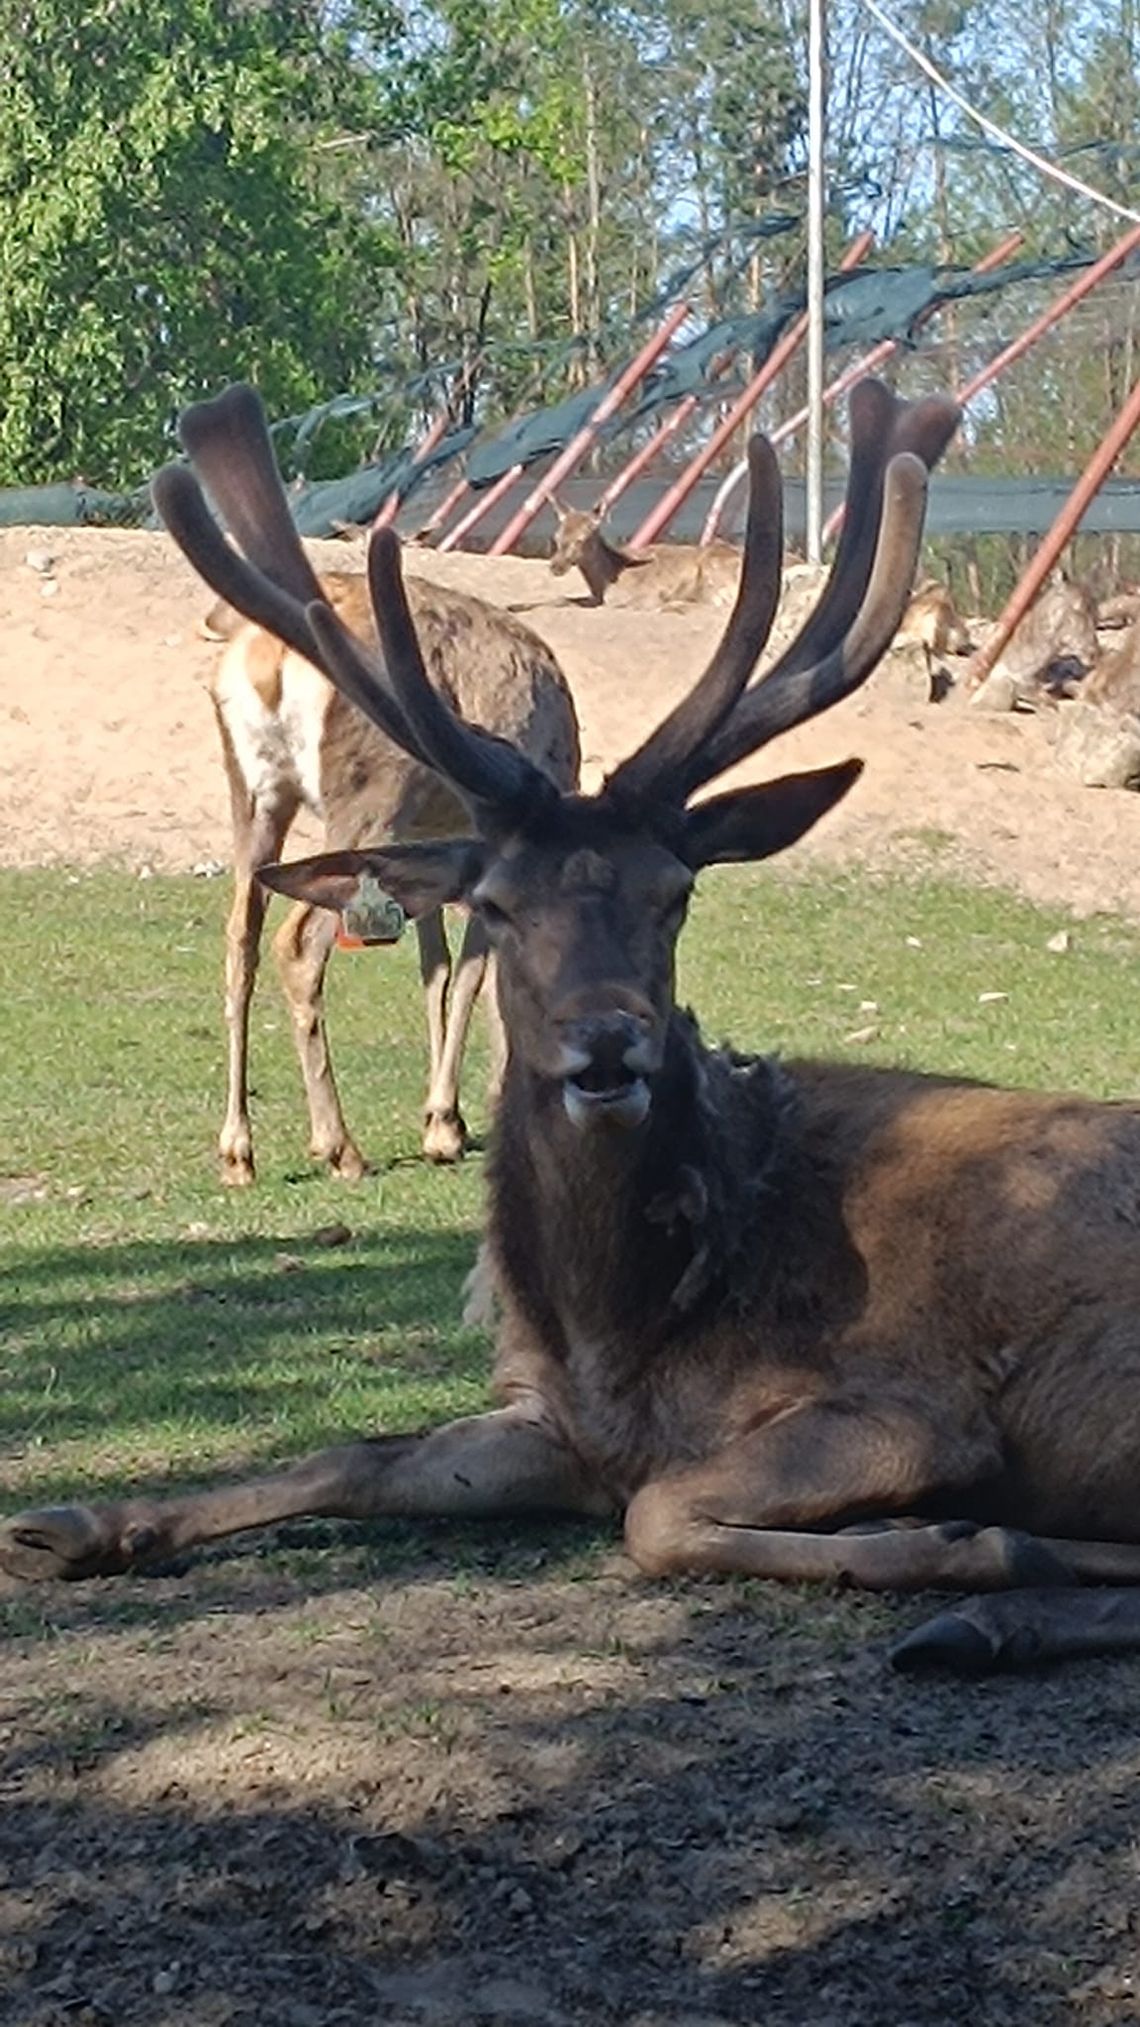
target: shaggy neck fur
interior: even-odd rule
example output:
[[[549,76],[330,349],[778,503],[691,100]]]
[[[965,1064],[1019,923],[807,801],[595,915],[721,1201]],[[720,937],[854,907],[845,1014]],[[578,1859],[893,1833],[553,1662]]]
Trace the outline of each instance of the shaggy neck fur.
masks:
[[[835,1223],[832,1193],[822,1179],[803,1175],[793,1085],[772,1061],[704,1047],[691,1015],[673,1013],[662,1068],[653,1082],[651,1110],[644,1126],[630,1133],[601,1126],[582,1133],[566,1119],[560,1084],[534,1075],[516,1056],[510,1060],[502,1098],[492,1170],[492,1218],[497,1250],[515,1297],[553,1355],[568,1358],[576,1342],[613,1344],[635,1369],[660,1348],[695,1333],[726,1309],[790,1317],[809,1278],[803,1272],[804,1249]],[[787,1205],[795,1202],[795,1229],[790,1229]]]

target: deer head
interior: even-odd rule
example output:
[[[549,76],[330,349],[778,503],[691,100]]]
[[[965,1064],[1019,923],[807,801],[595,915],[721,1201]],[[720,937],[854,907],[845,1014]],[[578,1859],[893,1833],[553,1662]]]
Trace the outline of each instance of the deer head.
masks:
[[[608,590],[626,570],[644,565],[650,561],[650,555],[631,553],[609,539],[602,531],[601,518],[597,512],[568,509],[554,501],[557,524],[550,560],[551,573],[561,577],[576,568],[580,571],[596,603],[601,605]]]
[[[793,844],[847,793],[861,770],[856,760],[691,802],[696,791],[775,737],[856,690],[888,647],[908,601],[922,528],[928,473],[957,426],[957,409],[941,398],[904,405],[879,383],[864,380],[852,393],[847,508],[835,563],[819,605],[762,681],[748,685],[776,614],[782,550],[781,487],[774,452],[762,437],[752,443],[750,503],[738,597],[712,659],[692,689],[593,797],[563,793],[519,750],[458,719],[428,678],[405,596],[396,537],[384,529],[373,534],[367,568],[383,660],[351,636],[324,600],[290,521],[258,398],[240,386],[186,412],[181,433],[193,467],[171,466],[155,479],[155,502],[173,537],[217,594],[278,635],[316,665],[395,742],[444,776],[470,811],[471,835],[457,841],[384,846],[265,867],[259,875],[268,887],[336,910],[353,905],[365,881],[393,896],[411,918],[453,901],[478,911],[497,955],[500,996],[514,1071],[560,1105],[576,1128],[636,1129],[647,1118],[665,1058],[674,1006],[674,954],[695,875],[707,864],[767,858]],[[206,505],[202,485],[217,503],[245,555],[229,548]]]

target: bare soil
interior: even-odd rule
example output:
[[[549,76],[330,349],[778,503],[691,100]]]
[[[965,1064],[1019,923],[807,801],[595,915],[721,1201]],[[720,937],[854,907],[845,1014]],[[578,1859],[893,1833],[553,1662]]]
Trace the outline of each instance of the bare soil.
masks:
[[[648,1585],[615,1553],[598,1564],[573,1528],[373,1534],[323,1526],[291,1530],[155,1578],[6,1598],[10,1638],[0,1654],[0,2019],[23,2026],[335,2027],[368,2021],[636,2027],[909,2027],[934,2023],[1106,2027],[1140,2017],[1140,1844],[1137,1833],[1139,1663],[1083,1664],[1051,1676],[971,1685],[897,1680],[885,1665],[886,1642],[930,1606],[741,1584]],[[54,532],[0,535],[0,771],[8,814],[0,854],[10,864],[112,860],[169,869],[227,856],[226,813],[209,709],[198,683],[212,651],[192,637],[203,596],[158,537]],[[869,774],[814,849],[891,861],[925,853],[1080,910],[1140,910],[1140,799],[1080,789],[1053,775],[1043,724],[926,704],[918,675],[904,664],[781,752],[779,766],[861,751]],[[697,668],[717,624],[709,615],[596,612],[561,602],[542,565],[433,558],[440,575],[524,607],[562,655],[579,698],[593,768],[633,741]],[[24,563],[37,548],[56,559],[50,575]]]

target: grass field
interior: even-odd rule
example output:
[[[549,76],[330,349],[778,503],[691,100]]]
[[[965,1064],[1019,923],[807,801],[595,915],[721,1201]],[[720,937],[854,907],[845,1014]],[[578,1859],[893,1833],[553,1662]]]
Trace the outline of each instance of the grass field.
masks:
[[[459,1322],[459,1284],[474,1255],[484,1166],[478,1154],[456,1170],[430,1170],[416,1158],[424,1056],[414,948],[333,959],[329,1022],[346,1111],[378,1173],[354,1190],[312,1169],[286,1018],[268,964],[254,1006],[253,1039],[260,1181],[252,1191],[226,1192],[216,1184],[211,1151],[220,1113],[223,1056],[217,980],[226,883],[48,871],[0,877],[0,938],[6,954],[0,1057],[0,1197],[4,1258],[0,1471],[6,1503],[200,1475],[294,1453],[356,1429],[405,1427],[476,1407],[484,1400],[486,1344]],[[1063,923],[995,893],[855,878],[799,878],[735,868],[708,876],[684,939],[681,987],[712,1038],[785,1053],[842,1051],[985,1078],[1125,1095],[1138,1087],[1133,1036],[1138,932],[1109,918],[1073,925],[1067,952],[1046,947]],[[486,1058],[480,1022],[467,1076],[467,1117],[481,1128]],[[312,1236],[336,1221],[350,1225],[351,1242],[328,1249]]]

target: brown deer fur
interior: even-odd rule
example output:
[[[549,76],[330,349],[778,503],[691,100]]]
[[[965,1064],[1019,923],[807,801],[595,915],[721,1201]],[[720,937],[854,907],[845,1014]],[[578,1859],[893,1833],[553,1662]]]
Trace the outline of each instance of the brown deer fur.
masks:
[[[16,1515],[0,1536],[5,1566],[24,1577],[109,1573],[287,1516],[623,1512],[627,1548],[640,1568],[982,1591],[905,1639],[898,1660],[972,1668],[1140,1641],[1140,1593],[1082,1586],[1140,1579],[1140,1107],[994,1089],[956,1079],[711,1050],[674,999],[674,952],[694,877],[703,866],[777,854],[824,816],[856,780],[857,762],[691,801],[736,761],[862,683],[896,630],[917,552],[926,476],[955,423],[948,403],[900,404],[870,381],[852,394],[852,463],[844,531],[828,591],[796,642],[761,681],[747,686],[772,618],[780,555],[778,467],[758,440],[740,599],[710,665],[690,694],[593,798],[558,793],[521,757],[460,724],[426,682],[390,536],[374,537],[369,570],[388,679],[319,606],[288,529],[269,515],[272,452],[252,396],[235,389],[183,422],[196,470],[238,530],[249,565],[230,557],[190,473],[174,467],[155,487],[166,523],[216,589],[288,632],[405,744],[432,752],[470,808],[465,839],[336,853],[264,872],[273,888],[342,909],[368,870],[414,914],[466,896],[494,944],[509,1047],[490,1182],[489,1237],[502,1312],[494,1370],[498,1409],[433,1431],[362,1440],[237,1487]]]
[[[1134,621],[1125,630],[1118,644],[1102,655],[1079,691],[1080,699],[1119,714],[1140,714],[1140,621]]]
[[[973,645],[968,632],[955,607],[949,591],[943,584],[935,580],[927,580],[917,588],[906,609],[896,639],[919,644],[931,658],[971,653]]]
[[[550,563],[552,574],[562,576],[577,568],[584,579],[595,605],[602,605],[611,589],[618,593],[616,601],[626,606],[649,607],[698,604],[729,607],[735,598],[740,571],[740,550],[730,543],[718,541],[705,546],[674,544],[655,545],[641,552],[629,551],[604,534],[598,514],[562,508],[554,503],[558,521]]]
[[[226,641],[210,686],[230,789],[234,844],[234,897],[227,931],[226,1016],[229,1039],[228,1099],[219,1145],[222,1181],[233,1185],[253,1181],[254,1163],[248,1100],[248,1021],[267,896],[254,877],[258,863],[279,856],[290,826],[302,806],[322,817],[329,848],[396,838],[451,835],[465,828],[465,810],[438,775],[401,751],[302,657],[219,598],[202,623],[206,637]],[[577,723],[568,687],[551,652],[528,627],[472,597],[416,580],[411,595],[433,679],[454,705],[493,731],[516,741],[564,789],[576,785],[579,760]],[[274,938],[274,953],[289,1009],[307,1097],[313,1154],[347,1178],[363,1174],[364,1161],[345,1124],[329,1056],[323,1009],[323,983],[336,923],[328,913],[299,900]],[[463,1153],[465,1129],[459,1106],[459,1072],[467,1028],[487,962],[482,925],[470,918],[454,978],[441,912],[436,909],[416,923],[429,1029],[430,1079],[424,1114],[423,1151],[433,1161],[455,1160]],[[364,575],[332,573],[321,578],[322,593],[346,626],[368,641],[376,638]]]

